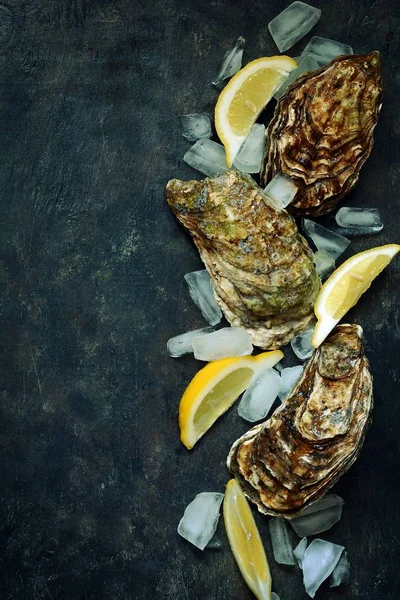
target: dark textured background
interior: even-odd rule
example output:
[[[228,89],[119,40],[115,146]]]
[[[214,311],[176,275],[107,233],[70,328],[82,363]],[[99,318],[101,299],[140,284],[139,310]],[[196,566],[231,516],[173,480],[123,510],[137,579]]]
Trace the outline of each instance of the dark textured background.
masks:
[[[164,188],[169,177],[200,177],[181,161],[189,143],[180,135],[179,115],[195,111],[212,111],[218,93],[210,84],[219,60],[240,34],[246,38],[245,61],[277,52],[267,30],[267,22],[287,4],[279,1],[131,0],[12,0],[0,6],[0,119],[1,283],[0,306],[1,361],[0,442],[0,595],[2,600],[89,599],[245,600],[253,598],[239,575],[220,523],[219,550],[197,551],[177,535],[176,527],[186,505],[200,490],[222,491],[229,477],[224,462],[231,443],[248,428],[232,409],[189,454],[178,439],[177,411],[180,395],[200,365],[193,358],[169,359],[164,348],[168,337],[204,324],[186,289],[183,273],[202,267],[196,251],[166,206]],[[400,260],[396,260],[348,316],[363,325],[375,383],[375,418],[360,459],[334,489],[346,499],[342,521],[323,537],[347,546],[353,570],[351,586],[334,591],[324,588],[316,596],[322,600],[339,598],[373,600],[400,597],[399,442],[400,409],[398,372]],[[382,54],[385,95],[373,153],[346,204],[380,207],[385,225],[382,235],[353,242],[351,252],[399,239],[399,34],[400,16],[396,1],[314,0],[324,13],[312,33],[340,39],[362,53],[377,48]],[[278,566],[271,559],[274,588],[284,600],[306,600],[298,570]],[[266,518],[256,516],[267,550],[271,554]],[[297,56],[310,35],[289,51]]]

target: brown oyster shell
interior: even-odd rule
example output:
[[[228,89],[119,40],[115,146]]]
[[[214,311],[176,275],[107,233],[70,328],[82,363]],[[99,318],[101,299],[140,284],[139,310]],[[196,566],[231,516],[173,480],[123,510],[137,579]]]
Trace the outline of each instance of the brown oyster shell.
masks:
[[[228,459],[228,466],[249,499],[256,503],[261,513],[290,518],[295,517],[305,508],[324,495],[327,491],[350,467],[358,456],[371,420],[371,413],[373,405],[372,382],[368,361],[363,352],[360,327],[355,325],[339,325],[330,336],[314,353],[306,367],[300,380],[280,408],[265,422],[253,428],[233,444]]]
[[[246,329],[252,337],[255,345],[267,349],[275,349],[288,342],[296,332],[303,331],[314,318],[313,306],[320,284],[312,259],[313,255],[307,243],[299,233],[294,219],[283,209],[273,205],[250,176],[235,170],[228,170],[214,178],[207,178],[202,181],[182,181],[175,179],[167,183],[167,201],[178,219],[191,234],[210,276],[216,299],[227,319],[233,325]]]
[[[360,170],[370,154],[373,146],[373,131],[376,124],[381,106],[382,91],[379,53],[375,51],[365,56],[355,55],[338,57],[320,69],[305,74],[295,81],[280,100],[266,134],[266,147],[261,174],[261,180],[265,186],[279,171],[293,178],[299,189],[288,210],[296,214],[319,216],[328,213],[355,185],[359,177]]]

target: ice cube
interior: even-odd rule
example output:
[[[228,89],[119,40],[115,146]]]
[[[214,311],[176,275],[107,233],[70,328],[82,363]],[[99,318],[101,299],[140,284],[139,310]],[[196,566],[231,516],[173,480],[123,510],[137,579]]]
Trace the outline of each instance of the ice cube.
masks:
[[[347,55],[352,55],[353,51],[352,47],[346,44],[326,38],[318,36],[313,36],[302,52],[302,57],[308,54],[313,56],[317,60],[319,65],[321,66],[326,64],[338,56]]]
[[[321,10],[300,1],[295,1],[278,15],[268,24],[268,28],[274,41],[280,52],[283,52],[291,47],[300,39],[307,34],[318,21],[321,15]]]
[[[279,397],[282,402],[291,391],[301,376],[303,371],[303,365],[298,365],[300,366],[296,366],[282,369],[281,373],[282,385],[281,391],[279,393]]]
[[[222,83],[222,81],[233,76],[237,72],[241,69],[242,64],[242,60],[245,43],[245,39],[243,37],[239,37],[236,42],[233,48],[225,54],[223,59],[219,67],[217,75],[212,82],[213,85],[218,86]]]
[[[314,253],[313,260],[318,276],[323,280],[331,274],[335,268],[335,261],[333,257],[324,250],[318,250]]]
[[[214,330],[212,326],[203,328],[184,333],[174,337],[170,338],[167,343],[167,348],[168,354],[172,357],[179,357],[193,352],[193,348],[192,344],[193,340],[196,336],[205,334],[210,333]]]
[[[379,210],[375,208],[367,209],[363,208],[343,207],[340,208],[335,217],[337,224],[346,229],[346,235],[357,235],[374,234],[380,232],[383,228],[383,224],[380,215]]]
[[[250,355],[253,350],[252,339],[248,333],[243,329],[235,327],[226,327],[212,333],[194,338],[193,343],[194,357],[199,360],[209,361],[220,360],[226,358],[238,356]]]
[[[297,68],[290,72],[288,76],[281,86],[274,94],[274,98],[278,100],[283,96],[287,89],[289,85],[295,81],[299,77],[306,72],[314,71],[320,67],[316,59],[311,55],[304,55],[299,62]]]
[[[225,150],[222,145],[206,138],[204,138],[197,141],[185,154],[183,158],[186,163],[193,168],[208,176],[213,176],[227,169]]]
[[[282,518],[278,518],[272,517],[269,522],[269,528],[271,539],[273,552],[275,560],[280,564],[293,565],[295,564],[292,547],[287,526],[286,520]]]
[[[281,389],[282,384],[280,375],[270,367],[269,369],[255,375],[251,381],[239,404],[238,411],[238,415],[250,422],[254,422],[265,418],[268,413],[278,394]]]
[[[303,537],[317,534],[329,529],[340,520],[344,502],[342,498],[334,494],[328,494],[304,510],[299,517],[290,520],[291,525],[298,536]]]
[[[275,592],[271,592],[271,597],[270,595],[271,600],[280,600],[280,597]]]
[[[261,163],[264,151],[265,141],[265,126],[257,123],[253,125],[253,126],[248,136],[241,147],[234,161],[234,166],[241,171],[249,173],[257,173],[260,171]]]
[[[208,114],[200,113],[194,113],[192,114],[188,114],[181,117],[182,133],[183,136],[190,141],[196,141],[202,138],[210,138],[212,135],[211,121]]]
[[[339,560],[345,547],[338,545],[319,539],[314,539],[306,550],[303,559],[303,579],[306,591],[311,598],[314,598],[316,592],[320,586],[329,576],[333,571]]]
[[[299,543],[296,547],[293,552],[295,558],[301,570],[303,568],[302,565],[304,556],[307,546],[307,539],[305,536]]]
[[[206,269],[186,274],[184,277],[188,285],[191,298],[201,311],[206,321],[211,325],[215,325],[219,323],[222,317],[222,312],[215,299],[214,292],[211,284],[210,277]]]
[[[348,559],[348,555],[346,551],[343,551],[340,559],[332,573],[329,579],[329,587],[336,587],[340,585],[349,581],[350,577],[350,564]]]
[[[284,208],[290,204],[297,193],[298,189],[293,179],[279,172],[268,184],[264,189],[264,193],[275,203],[281,208]]]
[[[214,535],[218,524],[220,507],[224,497],[224,494],[213,492],[203,492],[198,494],[190,504],[186,508],[183,516],[178,525],[178,533],[187,540],[200,549],[203,550]]]
[[[311,220],[307,219],[302,219],[303,228],[307,235],[312,239],[318,250],[324,250],[336,260],[346,249],[350,243],[350,240]]]
[[[291,346],[293,351],[297,357],[301,360],[305,360],[311,356],[314,350],[314,348],[311,343],[311,338],[315,327],[311,327],[293,337],[291,341]]]

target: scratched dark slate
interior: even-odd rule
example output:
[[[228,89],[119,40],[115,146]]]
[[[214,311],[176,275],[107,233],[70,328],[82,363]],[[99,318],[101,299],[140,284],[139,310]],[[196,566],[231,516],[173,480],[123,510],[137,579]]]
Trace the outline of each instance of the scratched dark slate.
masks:
[[[180,394],[199,366],[192,358],[174,360],[167,357],[164,344],[170,336],[204,324],[189,298],[182,274],[201,267],[196,251],[165,205],[164,187],[169,177],[200,177],[181,161],[188,144],[180,135],[178,116],[191,111],[212,111],[217,93],[210,83],[220,57],[240,34],[247,38],[245,60],[277,52],[267,30],[267,22],[286,5],[280,1],[128,0],[12,0],[0,4],[0,121],[1,283],[0,306],[1,363],[0,442],[0,595],[2,600],[95,599],[243,600],[251,599],[231,556],[221,523],[218,533],[222,548],[201,553],[177,536],[176,527],[187,503],[201,490],[223,490],[228,477],[224,461],[232,441],[247,429],[232,409],[189,455],[178,440],[177,410]],[[360,459],[335,488],[346,500],[342,521],[324,537],[347,547],[353,570],[351,585],[341,590],[322,589],[317,596],[322,600],[341,598],[371,600],[400,597],[399,432],[400,414],[398,369],[400,260],[386,271],[350,315],[363,326],[375,381],[375,419]],[[347,203],[380,207],[386,228],[378,238],[363,238],[352,244],[352,252],[399,239],[399,44],[400,16],[396,0],[314,1],[324,12],[313,33],[343,40],[361,52],[377,48],[382,54],[385,95],[374,151]],[[298,570],[278,566],[271,559],[274,588],[284,600],[306,600]],[[269,555],[267,519],[256,516]],[[291,50],[298,54],[304,41]]]

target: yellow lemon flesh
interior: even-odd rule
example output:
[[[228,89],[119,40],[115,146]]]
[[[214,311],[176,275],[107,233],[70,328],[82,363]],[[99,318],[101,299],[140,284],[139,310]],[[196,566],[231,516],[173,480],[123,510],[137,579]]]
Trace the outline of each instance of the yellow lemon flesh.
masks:
[[[390,244],[373,248],[355,255],[343,263],[328,279],[322,287],[316,300],[314,308],[318,321],[313,332],[312,345],[318,347],[348,310],[357,303],[362,294],[369,288],[372,282],[400,250],[400,244]]]
[[[236,480],[232,479],[227,483],[223,506],[223,514],[226,531],[231,549],[242,575],[247,584],[258,600],[270,600],[272,581],[269,566],[263,545],[252,513],[249,504]]]
[[[183,395],[179,406],[179,420],[182,442],[188,449],[192,448],[195,444],[213,424],[233,403],[248,386],[254,374],[268,367],[272,367],[284,357],[281,351],[264,352],[256,356],[248,356],[231,358],[210,362],[195,375]]]
[[[257,118],[275,92],[283,83],[291,71],[297,67],[297,63],[291,58],[287,56],[274,56],[260,58],[249,63],[237,73],[233,77],[222,91],[218,99],[215,110],[215,124],[218,135],[225,147],[227,167],[231,166],[238,151],[249,133]]]

